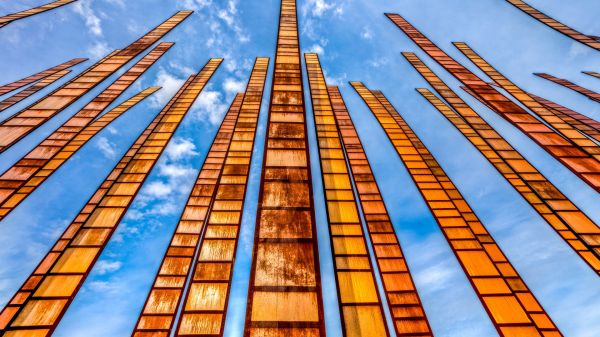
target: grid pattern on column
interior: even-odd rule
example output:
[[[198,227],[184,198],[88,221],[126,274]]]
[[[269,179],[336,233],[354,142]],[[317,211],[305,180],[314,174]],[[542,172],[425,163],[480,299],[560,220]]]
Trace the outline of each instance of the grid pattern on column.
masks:
[[[325,336],[318,251],[314,213],[308,142],[306,132],[306,117],[303,96],[303,87],[295,0],[282,0],[273,80],[259,196],[245,327],[245,337],[306,337]]]
[[[342,97],[337,87],[328,87],[329,96],[332,104],[336,123],[339,129],[345,155],[349,163],[354,183],[359,197],[360,205],[364,216],[371,241],[390,312],[393,320],[396,336],[415,336],[424,337],[433,336],[431,329],[394,229],[385,204],[374,176],[369,162],[351,118],[348,112]]]
[[[198,75],[191,80],[152,122],[120,161],[66,230],[43,260],[2,312],[0,322],[7,322],[3,336],[46,336],[54,330],[84,281],[129,206],[183,118],[222,60],[218,59],[211,59]]]
[[[309,53],[305,56],[318,145],[328,221],[340,313],[342,317],[342,325],[345,336],[369,336],[378,337],[389,336],[382,305],[360,216],[338,129],[335,120],[332,105],[327,91],[327,87],[317,54]]]
[[[169,336],[174,323],[183,290],[186,284],[191,267],[210,207],[212,205],[218,179],[221,173],[227,150],[230,143],[244,94],[238,93],[230,107],[215,137],[197,178],[194,186],[172,237],[136,325],[132,336],[155,337]]]
[[[64,146],[58,148],[59,152],[49,154],[48,160],[37,162],[36,170],[31,171],[29,175],[24,174],[20,177],[19,184],[14,184],[15,188],[10,190],[8,195],[0,205],[0,220],[13,210],[26,198],[32,193],[65,162],[92,138],[107,126],[137,104],[161,88],[159,87],[150,87],[130,98],[100,117],[82,130],[74,137],[70,140],[66,140]],[[4,174],[0,179],[0,184],[8,184]],[[16,164],[19,165],[27,162],[24,159]]]
[[[581,73],[583,73],[590,76],[595,77],[600,79],[600,73],[591,71],[584,71]]]
[[[586,35],[575,30],[548,16],[520,0],[505,0],[525,13],[551,28],[581,43],[585,44],[594,49],[600,50],[600,41],[591,36]]]
[[[572,82],[565,79],[559,78],[549,74],[545,73],[535,73],[534,75],[545,79],[567,88],[572,90],[580,94],[585,96],[590,99],[600,103],[600,93],[595,92],[591,90],[580,86]]]
[[[209,213],[205,231],[201,241],[197,261],[193,269],[192,278],[187,289],[177,329],[176,336],[223,336],[227,309],[240,228],[256,130],[267,72],[269,58],[257,58],[244,97],[239,116],[233,134],[233,139],[227,152],[222,173],[218,180],[214,202]]]
[[[388,18],[421,48],[425,52],[474,93],[483,100],[498,114],[520,130],[573,172],[594,189],[600,192],[600,162],[583,151],[570,141],[561,136],[492,87],[449,56],[398,14],[386,14]]]
[[[512,337],[522,336],[539,337],[561,336],[561,334],[503,253],[500,248],[435,159],[381,92],[372,92],[359,82],[352,82],[353,86],[369,107],[388,136],[431,211],[482,303],[501,336]]]
[[[0,96],[10,92],[21,88],[32,83],[58,72],[74,66],[87,60],[87,58],[76,58],[53,67],[8,84],[0,86]]]
[[[588,136],[600,142],[600,122],[578,112],[536,95],[529,93],[531,97],[554,113],[560,118]]]
[[[15,13],[0,17],[0,28],[14,21],[31,16],[51,10],[71,3],[78,0],[57,0],[40,6]]]
[[[38,127],[87,93],[130,61],[156,42],[191,14],[191,11],[180,11],[162,23],[157,27],[124,49],[114,53],[87,69],[82,73],[40,100],[0,123],[0,152],[9,147],[25,136],[32,132]]]
[[[598,273],[600,273],[600,230],[597,225],[580,210],[565,196],[483,119],[438,77],[415,55],[411,53],[402,53],[407,59],[424,78],[442,97],[454,110],[450,108],[426,89],[417,90],[439,110],[481,153],[498,171],[572,248]]]
[[[421,94],[465,136],[498,171],[572,248],[598,273],[600,272],[600,230],[596,224],[581,211],[502,137],[413,54],[405,53],[407,58],[419,72],[432,86],[454,109],[450,108],[427,89],[417,89]]]
[[[53,159],[61,159],[65,160],[69,157],[60,157],[59,153],[69,145],[74,145],[69,143],[107,107],[130,86],[171,47],[173,43],[161,43],[104,90],[82,109],[71,117],[60,127],[0,176],[0,220],[10,212],[30,193],[42,182],[30,183],[36,180],[35,176],[44,166],[58,168],[62,162],[58,163]],[[27,194],[15,195],[19,189]],[[29,185],[27,189],[22,189],[25,185]],[[129,103],[125,106],[132,107]]]
[[[452,43],[470,60],[499,86],[505,90],[516,99],[547,124],[560,134],[574,143],[582,150],[597,160],[600,159],[600,146],[583,134],[569,124],[557,118],[555,114],[538,102],[494,68],[486,61],[465,43],[462,42]]]
[[[62,78],[64,76],[71,72],[69,70],[61,70],[43,79],[29,87],[0,102],[0,111],[3,111],[35,94],[36,93],[41,90]]]

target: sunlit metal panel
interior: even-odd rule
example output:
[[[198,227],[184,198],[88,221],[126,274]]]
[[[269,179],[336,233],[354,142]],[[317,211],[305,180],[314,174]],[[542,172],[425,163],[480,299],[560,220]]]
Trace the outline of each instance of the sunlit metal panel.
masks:
[[[0,17],[0,28],[14,21],[18,20],[35,15],[57,8],[77,1],[78,0],[58,0],[33,8],[18,12],[7,15]]]
[[[386,14],[389,19],[431,57],[461,82],[476,95],[486,102],[491,109],[520,130],[594,189],[600,192],[600,162],[585,152],[576,145],[547,126],[478,77],[445,53],[425,36],[398,14]]]
[[[63,85],[48,95],[0,123],[0,153],[27,135],[80,98],[156,42],[189,16],[192,11],[180,11],[124,49],[114,52]]]
[[[200,72],[192,77],[143,132],[61,236],[49,252],[9,302],[0,315],[0,321],[6,325],[1,327],[4,336],[9,333],[14,336],[16,331],[23,335],[47,336],[53,332],[105,247],[140,188],[162,153],[184,117],[223,59],[211,59]],[[160,305],[167,306],[172,304],[166,301]]]
[[[270,105],[259,196],[245,327],[245,337],[306,337],[325,336],[317,239],[316,235],[308,143],[306,132],[306,116],[303,95],[303,87],[295,0],[282,0]]]
[[[595,92],[591,90],[580,86],[568,80],[556,77],[552,75],[545,73],[535,73],[536,76],[540,77],[572,90],[590,99],[600,103],[600,93]]]
[[[408,125],[381,92],[368,90],[361,82],[350,82],[363,99],[384,130],[432,213],[480,300],[500,335],[504,337],[521,336],[561,336],[561,334],[485,227],[435,159]]]
[[[70,70],[61,70],[49,76],[42,79],[38,82],[8,98],[0,102],[0,111],[5,110],[18,103],[26,99],[48,86],[59,80],[63,77],[70,73]]]
[[[394,325],[396,336],[433,336],[432,331],[417,291],[383,199],[357,132],[338,88],[329,86],[328,90],[345,155],[351,170],[351,174],[359,199],[359,203],[366,222],[366,229],[369,234],[386,297],[388,306]]]
[[[0,86],[0,96],[10,92],[21,88],[32,83],[40,80],[58,72],[67,69],[83,62],[87,60],[86,58],[76,58],[53,67],[8,84]]]

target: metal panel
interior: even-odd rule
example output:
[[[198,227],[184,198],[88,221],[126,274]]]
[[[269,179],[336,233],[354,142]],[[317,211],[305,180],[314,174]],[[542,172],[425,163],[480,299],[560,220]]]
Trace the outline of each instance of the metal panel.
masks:
[[[222,171],[215,189],[216,193],[207,219],[205,232],[199,244],[198,256],[192,272],[192,277],[187,289],[175,336],[205,336],[210,335],[223,336],[227,309],[239,236],[247,184],[249,177],[257,125],[269,62],[269,58],[257,58],[244,97],[240,112],[233,131],[232,140],[227,150]]]
[[[0,111],[3,111],[35,94],[36,93],[41,90],[57,81],[70,72],[70,70],[61,70],[43,79],[29,87],[2,101],[0,101]]]
[[[50,251],[5,307],[0,317],[5,326],[0,326],[4,334],[13,331],[40,336],[46,336],[52,333],[80,288],[148,175],[156,163],[181,121],[216,69],[223,59],[211,59],[202,70],[189,81],[185,85],[144,131],[72,222]]]
[[[381,337],[389,335],[384,313],[369,252],[347,163],[326,84],[317,54],[307,53],[305,57],[318,144],[321,170],[329,228],[339,308],[341,314],[343,335],[360,337],[364,336]]]
[[[582,73],[583,73],[590,76],[595,77],[599,79],[600,79],[600,73],[592,71],[582,71]]]
[[[554,131],[478,77],[445,53],[425,36],[398,14],[386,14],[390,20],[431,57],[474,93],[483,100],[498,114],[520,130],[539,145],[551,155],[572,171],[595,190],[600,192],[600,162],[585,152],[572,142]]]
[[[189,16],[192,11],[180,11],[124,49],[114,52],[82,73],[40,100],[0,123],[0,153],[27,135],[90,91],[99,84],[156,42]]]
[[[45,12],[77,1],[78,0],[58,0],[33,8],[19,12],[0,17],[0,28],[14,21],[18,20]]]
[[[402,53],[406,58],[425,79],[443,98],[454,110],[447,106],[427,89],[417,90],[464,135],[532,207],[536,210],[567,244],[578,253],[583,260],[594,269],[596,273],[600,273],[600,230],[596,224],[580,210],[529,162],[467,104],[459,97],[413,53]]]
[[[170,335],[180,303],[181,296],[186,285],[197,250],[199,240],[204,230],[206,220],[215,195],[218,179],[221,174],[226,155],[233,133],[244,95],[239,92],[230,107],[216,135],[196,180],[195,184],[189,197],[154,280],[132,336],[165,336]],[[176,304],[171,306],[162,306],[160,304],[168,301]],[[160,300],[162,294],[165,298]]]
[[[303,98],[303,87],[295,0],[282,0],[274,71],[258,206],[245,328],[245,337],[325,336],[317,239],[316,235],[308,143],[306,132],[306,116]]]
[[[160,43],[126,72],[120,76],[81,110],[75,114],[1,175],[0,176],[0,220],[17,207],[19,203],[31,193],[71,155],[86,143],[81,140],[89,140],[93,135],[84,138],[82,134],[84,129],[89,126],[100,113],[113,102],[128,88],[174,44],[171,43]],[[122,113],[140,101],[143,97],[139,97],[116,110]],[[158,89],[150,89],[145,92],[145,97]],[[89,130],[101,131],[95,127]],[[73,148],[73,144],[78,144],[78,148]],[[79,140],[75,140],[79,135]]]
[[[87,60],[87,58],[76,58],[53,67],[8,84],[0,86],[0,96],[10,92],[21,88],[32,83],[40,80],[58,72],[69,68],[74,66]]]
[[[365,220],[378,267],[379,274],[383,284],[388,306],[395,328],[396,336],[433,336],[430,326],[394,229],[385,204],[362,144],[338,88],[329,86],[328,90],[344,150],[345,156],[350,166],[352,178],[358,194],[361,208]]]
[[[572,82],[565,79],[559,78],[549,74],[545,73],[535,73],[534,75],[545,79],[572,90],[590,99],[600,103],[600,93],[595,92],[591,90],[580,86]]]
[[[461,42],[455,42],[454,45],[470,60],[499,86],[506,91],[548,125],[564,137],[570,140],[585,152],[596,159],[600,159],[600,146],[569,124],[557,118],[556,114],[540,103],[495,69],[465,43]]]
[[[587,35],[577,31],[548,16],[520,0],[505,0],[508,2],[535,19],[553,29],[577,41],[597,50],[600,50],[600,42],[596,37]]]
[[[386,133],[431,211],[488,314],[501,336],[509,337],[518,336],[561,336],[560,332],[546,313],[480,220],[429,151],[381,92],[372,92],[359,82],[351,82],[353,86],[368,106]]]

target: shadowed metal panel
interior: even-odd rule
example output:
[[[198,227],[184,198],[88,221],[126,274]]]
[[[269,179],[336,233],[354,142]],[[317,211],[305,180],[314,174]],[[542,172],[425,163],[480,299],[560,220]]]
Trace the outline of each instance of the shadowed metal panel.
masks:
[[[87,58],[76,58],[53,67],[27,77],[5,85],[0,86],[0,96],[23,87],[27,85],[49,76],[55,73],[66,69],[76,65],[83,62],[87,60]]]
[[[45,12],[53,9],[72,3],[78,0],[57,0],[34,8],[33,8],[19,12],[0,17],[0,28],[14,21]]]
[[[475,94],[485,101],[491,109],[520,130],[594,189],[600,192],[600,162],[585,152],[572,142],[554,131],[478,77],[445,53],[425,36],[398,14],[386,14],[386,16],[424,51]]]
[[[36,93],[41,90],[57,81],[70,72],[70,70],[61,70],[54,73],[49,76],[44,78],[38,82],[8,98],[0,102],[0,111],[5,110],[18,103],[28,98]]]
[[[334,268],[339,307],[341,315],[344,336],[367,337],[383,337],[389,334],[365,236],[347,164],[326,83],[317,54],[307,53],[305,57],[315,124],[326,207]]]
[[[572,90],[590,99],[600,103],[600,93],[595,92],[591,90],[580,86],[572,82],[565,79],[559,78],[549,74],[543,73],[535,73],[534,75],[545,79],[567,88]]]
[[[361,208],[365,219],[386,297],[389,310],[393,320],[396,336],[415,336],[424,337],[433,336],[430,326],[397,237],[383,199],[357,132],[340,93],[338,87],[328,87],[329,94],[343,146],[345,156],[351,168],[352,178],[358,194]]]
[[[599,79],[600,79],[600,73],[591,71],[585,71],[581,72],[583,73],[590,76],[595,77]]]
[[[598,41],[597,37],[586,35],[575,30],[550,17],[520,0],[505,0],[525,13],[551,28],[577,41],[597,50],[600,50],[600,41]]]
[[[245,327],[245,337],[306,337],[325,336],[317,239],[316,235],[308,143],[306,132],[306,116],[303,95],[303,87],[295,0],[282,0],[270,105],[259,196]]]
[[[556,114],[538,102],[526,92],[519,87],[504,76],[467,45],[466,43],[459,42],[454,44],[458,49],[499,86],[505,90],[517,100],[547,124],[564,137],[571,141],[584,151],[597,160],[600,159],[600,146],[569,124],[557,118]]]
[[[244,95],[239,92],[230,107],[215,137],[200,171],[195,183],[156,275],[132,336],[164,336],[169,335],[174,324],[182,293],[188,279],[201,235],[204,231],[205,222],[209,214],[209,210],[213,202],[218,180],[221,174],[226,155],[233,133]],[[161,303],[174,303],[167,306],[161,306]]]
[[[368,106],[388,136],[398,155],[403,162],[431,211],[488,314],[501,336],[505,337],[528,336],[561,336],[561,334],[489,233],[433,156],[395,109],[380,92],[372,92],[359,82],[350,82]]]
[[[216,187],[216,194],[207,219],[205,231],[200,243],[197,260],[192,272],[192,278],[187,288],[183,307],[180,315],[176,336],[223,336],[227,309],[239,236],[247,184],[249,177],[257,125],[269,62],[269,58],[257,58],[246,91],[230,144],[225,157],[223,168]]]
[[[151,123],[131,147],[76,217],[50,251],[3,310],[0,321],[7,325],[1,328],[4,336],[15,331],[38,336],[46,336],[52,333],[88,275],[143,183],[154,166],[177,128],[197,97],[222,61],[222,59],[211,59],[197,75],[193,76]]]
[[[75,114],[1,175],[0,176],[0,220],[17,207],[19,203],[31,193],[66,160],[85,143],[81,137],[74,143],[75,138],[83,132],[84,128],[88,127],[101,112],[113,102],[128,88],[174,44],[170,43],[160,43],[126,72],[118,78],[83,108]],[[140,101],[143,97],[139,97],[117,110],[122,113]],[[154,89],[146,89],[144,97],[158,90]],[[78,144],[75,149],[71,146]],[[84,140],[89,140],[92,135]],[[68,152],[64,151],[68,146]]]
[[[114,52],[82,73],[40,100],[0,123],[0,152],[4,151],[70,105],[87,93],[165,35],[190,15],[192,11],[180,11],[124,49]]]
[[[427,89],[417,89],[421,94],[461,132],[517,191],[546,221],[572,249],[576,251],[596,272],[600,274],[600,230],[596,224],[580,210],[565,196],[483,119],[438,77],[413,53],[402,53],[406,58],[424,78],[444,99],[454,110],[447,106]]]

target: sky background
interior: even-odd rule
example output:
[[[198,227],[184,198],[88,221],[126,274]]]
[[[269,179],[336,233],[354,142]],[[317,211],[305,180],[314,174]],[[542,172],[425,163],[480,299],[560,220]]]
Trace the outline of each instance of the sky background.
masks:
[[[600,196],[511,125],[458,89],[458,83],[419,50],[405,35],[383,16],[384,12],[400,13],[437,44],[472,70],[477,70],[450,43],[463,40],[519,86],[600,120],[600,104],[535,76],[532,72],[547,72],[600,92],[600,80],[579,73],[583,70],[600,71],[599,53],[566,37],[527,16],[503,0],[392,0],[388,1],[328,0],[298,0],[302,51],[319,53],[329,84],[340,85],[382,191],[436,337],[498,336],[490,321],[400,160],[373,116],[347,81],[362,81],[371,89],[381,89],[413,128],[450,176],[565,336],[592,337],[600,332],[600,280],[456,129],[413,89],[428,86],[399,53],[414,51],[595,222],[600,223]],[[177,44],[111,106],[115,105],[150,85],[161,85],[163,89],[127,113],[96,136],[0,224],[0,305],[8,301],[139,134],[189,75],[198,71],[211,56],[226,59],[183,122],[54,334],[63,337],[129,336],[131,332],[178,219],[222,116],[237,91],[243,91],[255,56],[273,57],[280,1],[152,0],[81,0],[73,4],[10,24],[0,30],[0,84],[8,83],[76,57],[87,57],[91,60],[76,67],[68,79],[114,49],[124,47],[180,9],[192,9],[196,12],[162,40]],[[235,269],[225,336],[242,337],[269,89],[265,90]],[[313,180],[328,336],[341,336],[329,241],[320,179]],[[592,0],[530,0],[530,4],[584,33],[600,36],[600,2]],[[113,80],[117,74],[0,156],[0,172],[5,170],[82,107]],[[0,1],[0,16],[43,4],[48,0]],[[313,123],[308,117],[313,176],[319,173]],[[31,103],[25,101],[0,114],[2,120]],[[36,100],[60,84],[56,84],[36,94]]]

